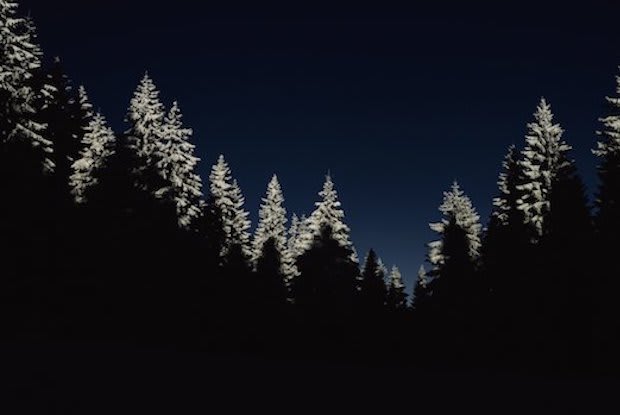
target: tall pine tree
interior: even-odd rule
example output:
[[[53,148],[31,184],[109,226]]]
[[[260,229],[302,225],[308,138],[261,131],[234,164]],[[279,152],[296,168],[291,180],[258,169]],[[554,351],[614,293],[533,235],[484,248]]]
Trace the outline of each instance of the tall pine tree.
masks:
[[[52,90],[49,86],[37,89],[33,84],[34,75],[41,67],[41,60],[42,52],[36,41],[36,35],[31,20],[17,16],[18,3],[10,0],[0,0],[0,62],[0,101],[2,114],[0,114],[0,144],[4,158],[12,156],[5,153],[18,147],[21,151],[34,148],[38,150],[36,154],[44,171],[49,172],[54,169],[53,155],[53,142],[46,136],[44,124],[36,120],[35,113],[35,102],[37,98]],[[25,155],[29,158],[34,158],[34,155]]]
[[[224,155],[220,155],[217,162],[212,168],[210,176],[210,189],[212,198],[222,215],[222,224],[225,237],[222,255],[225,256],[232,246],[238,246],[238,253],[249,260],[251,257],[250,236],[248,231],[250,227],[250,222],[248,218],[249,213],[244,210],[244,200],[239,187],[236,181],[232,179],[231,171],[223,156]]]
[[[155,192],[156,197],[165,199],[176,207],[178,225],[183,228],[188,228],[201,215],[202,181],[196,170],[199,158],[194,155],[195,147],[190,141],[193,131],[183,126],[182,115],[176,100],[164,119],[159,146],[159,157],[157,161],[157,170],[165,182],[163,186]]]
[[[341,207],[341,203],[330,174],[328,174],[325,179],[322,191],[318,193],[322,200],[315,203],[315,209],[307,220],[306,227],[306,231],[300,234],[300,242],[305,249],[308,249],[312,244],[315,238],[321,234],[323,228],[328,227],[331,229],[331,237],[335,239],[341,246],[352,250],[351,259],[357,263],[357,256],[349,235],[350,230],[344,221],[344,212]]]
[[[259,212],[259,220],[257,228],[254,235],[252,251],[254,263],[263,255],[263,246],[269,239],[273,239],[274,247],[277,251],[281,260],[285,258],[287,251],[287,245],[286,210],[283,205],[284,201],[282,190],[276,175],[274,175],[270,181],[267,188],[266,194],[262,201]]]
[[[481,233],[482,227],[479,221],[480,218],[470,199],[461,189],[458,183],[455,181],[452,186],[450,191],[444,192],[443,202],[438,209],[444,216],[440,222],[432,223],[429,225],[432,230],[436,232],[442,237],[448,224],[453,220],[457,226],[463,229],[468,239],[469,258],[474,262],[479,257],[481,245]],[[445,256],[443,244],[443,240],[441,239],[429,243],[428,261],[434,268],[429,272],[431,277],[435,277],[435,275],[439,269],[445,262]]]
[[[563,130],[560,125],[554,122],[551,107],[543,97],[540,102],[534,115],[535,120],[527,125],[528,131],[526,135],[526,146],[522,152],[523,158],[519,161],[525,181],[517,187],[522,192],[519,202],[519,209],[524,212],[526,222],[530,224],[535,240],[545,234],[544,219],[550,208],[550,203],[549,199],[553,181],[559,170],[566,166],[567,162],[563,154],[571,148],[562,140]]]
[[[78,159],[72,163],[73,172],[70,178],[70,184],[76,203],[82,203],[86,202],[86,195],[90,188],[98,183],[97,172],[104,167],[108,158],[114,154],[115,142],[116,139],[112,130],[107,124],[105,117],[98,112],[90,121],[82,140],[83,148]]]
[[[597,362],[597,369],[609,372],[620,371],[620,358],[617,351],[620,347],[620,305],[617,299],[617,294],[620,289],[620,265],[616,258],[617,247],[620,246],[620,74],[616,79],[616,95],[606,97],[607,110],[605,116],[599,119],[603,127],[597,133],[601,138],[593,152],[599,158],[598,168],[599,185],[595,203],[596,210],[595,215],[596,235],[595,262],[597,278],[594,294],[599,298],[596,304],[595,334],[596,338],[596,356],[600,356]]]

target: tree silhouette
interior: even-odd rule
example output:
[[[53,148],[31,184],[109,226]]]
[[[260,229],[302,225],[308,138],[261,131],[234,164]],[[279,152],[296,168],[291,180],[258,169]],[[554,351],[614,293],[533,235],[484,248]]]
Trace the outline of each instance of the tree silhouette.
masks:
[[[301,274],[293,280],[293,291],[296,304],[301,308],[308,310],[322,317],[336,319],[351,312],[355,293],[356,281],[359,272],[356,264],[351,260],[352,250],[343,245],[333,236],[332,229],[326,225],[315,239],[310,249],[298,258],[298,267]]]
[[[367,314],[375,315],[384,311],[386,304],[386,300],[387,292],[385,282],[385,275],[383,270],[380,265],[380,261],[373,249],[368,252],[360,278],[359,291],[360,306],[362,311]]]

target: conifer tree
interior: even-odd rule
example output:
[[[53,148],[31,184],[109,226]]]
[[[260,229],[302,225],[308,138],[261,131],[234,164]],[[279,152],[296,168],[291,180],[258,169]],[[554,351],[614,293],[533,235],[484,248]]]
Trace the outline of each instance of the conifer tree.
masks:
[[[305,251],[298,259],[299,276],[295,277],[292,281],[295,302],[301,309],[310,311],[315,318],[328,320],[334,322],[351,312],[356,291],[356,282],[359,272],[357,264],[351,260],[352,250],[341,243],[333,234],[330,228],[327,224],[315,238],[310,248]]]
[[[440,222],[432,223],[429,225],[432,230],[436,232],[442,237],[448,224],[453,220],[457,226],[463,229],[469,241],[468,246],[470,260],[476,261],[480,253],[481,243],[480,239],[482,226],[479,222],[480,218],[472,204],[470,199],[464,194],[456,180],[452,186],[450,191],[444,192],[443,202],[438,209],[445,216]],[[433,278],[440,268],[445,262],[445,257],[442,238],[428,244],[429,249],[428,260],[433,267],[430,273]]]
[[[442,237],[442,248],[443,260],[431,283],[432,296],[429,301],[434,314],[438,319],[438,325],[450,324],[450,332],[456,325],[460,325],[471,310],[471,305],[474,300],[475,291],[474,270],[474,263],[471,254],[471,239],[466,228],[459,224],[455,214],[451,213],[443,228]]]
[[[418,271],[417,278],[415,283],[412,297],[411,302],[412,308],[415,310],[419,310],[423,308],[430,294],[430,284],[431,280],[428,275],[425,269],[424,265],[421,265]]]
[[[284,199],[281,187],[275,174],[268,185],[265,197],[262,200],[259,212],[259,220],[253,241],[253,261],[256,263],[263,253],[263,246],[269,239],[273,238],[274,249],[275,247],[281,260],[285,259],[287,248],[286,210],[283,205]],[[284,262],[281,270],[284,274]]]
[[[70,185],[72,189],[72,193],[77,203],[85,203],[87,190],[98,183],[97,172],[104,167],[108,158],[114,153],[115,143],[115,137],[112,129],[108,126],[104,116],[97,112],[90,121],[82,140],[83,148],[78,159],[72,165],[73,173],[70,177]]]
[[[312,232],[309,228],[309,218],[304,214],[298,218],[298,222],[296,228],[291,228],[290,232],[289,241],[289,249],[292,260],[294,261],[301,255],[305,252],[306,246],[308,240],[312,240],[313,236]]]
[[[603,139],[597,143],[597,148],[592,151],[600,160],[598,165],[599,187],[596,202],[597,213],[596,217],[597,229],[605,238],[606,245],[620,238],[620,197],[620,74],[616,79],[616,96],[606,97],[608,112],[605,117],[599,118],[603,128],[596,133]]]
[[[542,98],[534,115],[535,121],[527,125],[526,144],[525,148],[522,152],[523,158],[519,161],[524,177],[524,183],[516,187],[522,192],[518,202],[520,210],[524,212],[526,222],[531,225],[535,240],[545,233],[544,219],[550,208],[549,196],[551,191],[552,184],[559,170],[566,167],[567,159],[562,155],[571,148],[562,140],[563,130],[559,124],[553,122],[553,116],[550,105]]]
[[[561,157],[561,167],[555,175],[549,196],[550,210],[545,218],[545,234],[540,243],[540,255],[542,259],[537,278],[537,289],[540,296],[531,302],[539,304],[537,320],[543,325],[539,329],[548,348],[546,353],[563,366],[583,370],[590,364],[588,356],[591,350],[591,310],[593,306],[592,290],[593,286],[592,263],[593,239],[591,218],[583,183],[577,172],[574,161],[568,158],[568,153],[564,152]],[[554,327],[552,337],[547,330],[548,326]],[[602,299],[596,298],[597,303]]]
[[[293,213],[290,226],[288,230],[288,235],[286,249],[283,260],[283,271],[288,283],[299,273],[296,263],[296,259],[300,254],[297,249],[297,243],[302,226],[301,226],[305,218],[300,219],[296,214]]]
[[[251,222],[248,218],[249,214],[244,208],[245,201],[238,183],[235,178],[232,184],[230,198],[232,204],[230,212],[232,214],[231,227],[231,242],[232,244],[241,246],[244,256],[249,259],[251,258],[251,243],[249,230],[251,226]]]
[[[385,306],[386,300],[385,269],[375,252],[372,248],[366,257],[360,279],[360,289],[359,294],[361,307],[364,312],[375,314],[381,312]]]
[[[436,351],[444,355],[448,344],[462,343],[467,336],[472,336],[473,318],[480,296],[480,283],[476,277],[475,272],[480,250],[480,237],[481,227],[478,216],[469,199],[455,181],[450,192],[444,192],[444,200],[438,209],[445,215],[440,222],[431,224],[431,229],[438,233],[442,239],[430,243],[428,261],[434,266],[430,273],[431,280],[426,290],[423,308],[425,320],[422,325],[431,330],[430,334],[436,341]],[[459,345],[459,353],[466,353],[463,345]]]
[[[331,175],[327,174],[322,191],[318,193],[322,200],[315,203],[316,208],[307,220],[307,231],[302,233],[300,242],[307,250],[312,243],[314,238],[318,236],[324,227],[330,227],[332,236],[341,246],[352,250],[351,258],[355,263],[357,257],[349,236],[350,229],[344,222],[344,215]]]
[[[617,294],[620,289],[620,282],[617,277],[620,273],[620,264],[616,258],[617,247],[620,246],[620,74],[616,79],[616,95],[606,97],[607,110],[605,116],[599,119],[602,125],[601,130],[596,132],[601,139],[593,151],[599,161],[597,166],[599,182],[595,201],[596,251],[597,255],[593,259],[596,266],[596,284],[594,293],[598,300],[596,304],[596,310],[595,331],[597,339],[596,355],[600,357],[596,363],[598,367],[606,371],[616,371],[620,369],[620,358],[617,353],[620,343],[620,324],[617,317],[620,313],[620,306],[617,299]]]
[[[397,266],[393,266],[389,276],[388,283],[386,304],[388,310],[393,312],[398,311],[404,311],[407,307],[407,295],[405,291],[405,285],[400,271]]]
[[[51,292],[55,289],[50,275],[54,275],[57,262],[54,242],[56,226],[54,220],[56,196],[53,191],[54,151],[53,144],[46,134],[46,126],[39,118],[38,110],[43,97],[51,92],[52,88],[41,81],[41,50],[37,44],[36,31],[32,19],[19,16],[17,2],[9,0],[0,0],[0,184],[4,197],[0,207],[0,250],[3,260],[0,282],[0,318],[4,333],[9,333],[12,327],[22,331],[32,329],[31,324],[45,321],[50,314],[49,303],[56,300]]]
[[[493,291],[496,304],[496,317],[504,320],[509,317],[505,313],[518,313],[518,303],[522,301],[524,295],[522,290],[527,290],[525,280],[527,269],[531,264],[531,256],[529,244],[530,235],[526,224],[523,210],[518,209],[521,192],[518,188],[524,179],[519,161],[519,153],[514,145],[511,145],[504,159],[498,181],[498,195],[493,201],[493,208],[489,222],[488,228],[485,233],[482,250],[482,259],[484,271],[485,283],[489,291]]]
[[[161,188],[161,183],[155,185],[153,175],[157,173],[155,166],[164,157],[161,153],[163,141],[163,127],[165,115],[165,109],[159,98],[159,92],[147,72],[141,80],[132,97],[125,121],[129,124],[129,128],[125,133],[129,147],[135,152],[140,164],[134,169],[139,173],[137,183],[140,187],[153,193]]]
[[[522,222],[522,216],[518,210],[519,191],[516,187],[520,185],[521,177],[519,162],[519,154],[515,145],[510,145],[502,165],[503,170],[499,175],[498,181],[499,195],[493,199],[494,210],[492,212],[492,218],[501,226],[507,226],[514,223],[518,223]]]
[[[0,68],[0,148],[4,154],[9,147],[35,148],[44,172],[50,172],[54,170],[53,153],[53,143],[45,134],[45,124],[36,120],[35,109],[35,100],[52,89],[48,86],[38,89],[33,84],[33,79],[36,71],[40,70],[42,52],[36,42],[36,33],[32,21],[17,15],[18,2],[10,0],[0,0]],[[2,157],[11,157],[6,154]]]
[[[222,255],[225,255],[231,246],[236,245],[240,247],[240,251],[246,258],[251,259],[250,236],[248,231],[250,227],[250,222],[247,218],[249,214],[243,209],[244,201],[241,191],[236,181],[232,179],[231,171],[222,154],[220,155],[217,162],[213,167],[210,176],[210,187],[211,195],[215,204],[218,208],[222,215],[222,224],[225,237]]]
[[[183,126],[181,113],[177,102],[175,101],[164,119],[161,133],[162,137],[161,142],[158,142],[160,156],[157,162],[157,169],[165,182],[163,186],[155,192],[156,196],[167,200],[176,206],[178,225],[183,228],[189,227],[201,214],[202,183],[200,176],[196,173],[196,168],[199,158],[194,156],[195,146],[189,141],[192,135],[192,130]]]
[[[270,237],[262,244],[261,253],[256,262],[256,287],[253,291],[253,295],[258,297],[259,301],[263,303],[263,307],[277,307],[285,303],[288,297],[288,293],[286,281],[286,277],[283,272],[283,260],[280,252],[277,246],[277,241],[275,237]]]

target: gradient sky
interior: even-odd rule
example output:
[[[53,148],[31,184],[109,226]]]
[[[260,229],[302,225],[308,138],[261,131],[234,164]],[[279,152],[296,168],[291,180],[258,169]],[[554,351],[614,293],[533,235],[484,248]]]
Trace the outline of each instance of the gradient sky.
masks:
[[[146,69],[154,79],[166,104],[179,100],[187,124],[193,128],[204,179],[220,152],[226,156],[242,188],[254,221],[268,180],[274,172],[280,176],[289,212],[310,213],[327,170],[331,169],[352,233],[352,238],[361,256],[372,246],[388,265],[398,264],[410,284],[425,256],[425,244],[434,237],[427,224],[438,219],[442,193],[457,178],[486,222],[502,158],[509,143],[522,145],[525,127],[542,95],[549,99],[591,194],[596,185],[595,160],[589,150],[594,144],[598,118],[603,112],[605,95],[613,94],[620,57],[620,2],[612,1],[553,6],[540,2],[444,2],[440,4],[391,8],[384,1],[374,8],[291,2],[285,5],[198,1],[21,0],[22,10],[32,12],[46,57],[60,56],[75,83],[85,85],[95,106],[101,109],[118,132],[125,128],[122,120],[133,91]]]

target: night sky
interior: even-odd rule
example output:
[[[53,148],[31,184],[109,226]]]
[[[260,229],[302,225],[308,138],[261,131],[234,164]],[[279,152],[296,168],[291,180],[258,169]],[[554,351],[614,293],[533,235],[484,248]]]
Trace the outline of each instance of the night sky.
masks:
[[[486,222],[502,158],[509,143],[522,144],[526,127],[541,96],[545,96],[551,104],[591,194],[596,186],[595,159],[590,152],[596,140],[597,119],[603,112],[605,95],[613,94],[620,57],[620,1],[584,2],[580,5],[547,6],[539,2],[497,2],[416,6],[413,0],[407,8],[391,8],[379,1],[380,8],[346,7],[333,3],[290,6],[201,1],[21,0],[22,10],[32,12],[46,56],[61,56],[74,83],[85,85],[93,102],[105,114],[117,132],[126,128],[122,121],[132,93],[146,69],[153,77],[167,106],[178,98],[187,124],[193,128],[204,180],[220,152],[225,154],[241,186],[254,221],[269,178],[275,171],[283,184],[288,212],[311,213],[328,168],[332,171],[360,257],[373,246],[388,265],[397,264],[410,283],[424,259],[426,243],[434,237],[427,224],[438,219],[442,192],[457,178]]]

